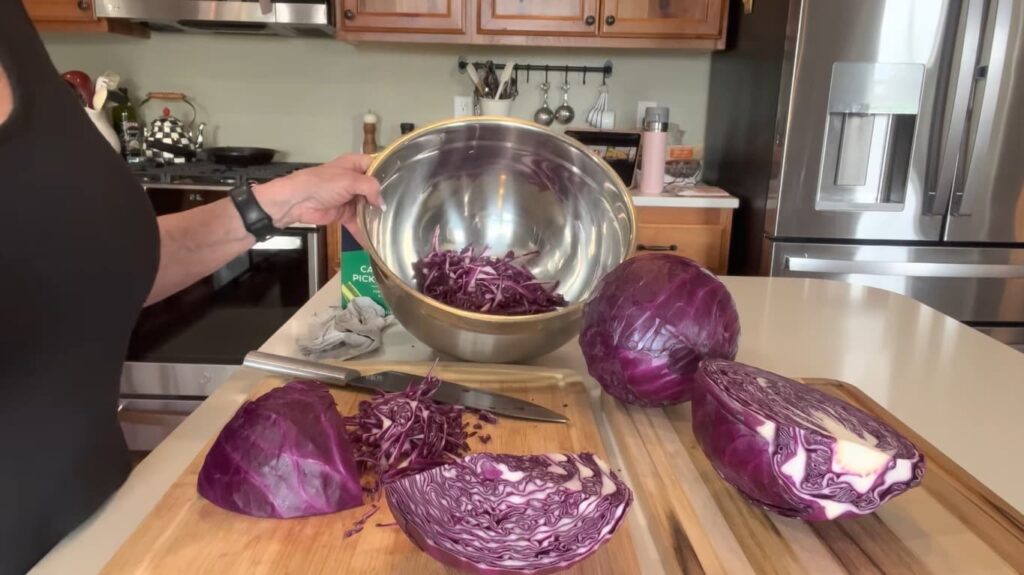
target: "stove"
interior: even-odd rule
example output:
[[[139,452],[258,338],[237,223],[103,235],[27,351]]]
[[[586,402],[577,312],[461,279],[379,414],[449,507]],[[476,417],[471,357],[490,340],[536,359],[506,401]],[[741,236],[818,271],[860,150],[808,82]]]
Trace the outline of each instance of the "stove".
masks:
[[[145,187],[167,187],[172,186],[181,188],[195,186],[201,186],[205,189],[231,188],[246,182],[261,183],[287,175],[298,170],[316,165],[311,163],[277,162],[256,166],[242,167],[227,166],[207,161],[198,161],[183,164],[161,165],[150,162],[131,165],[131,171]]]

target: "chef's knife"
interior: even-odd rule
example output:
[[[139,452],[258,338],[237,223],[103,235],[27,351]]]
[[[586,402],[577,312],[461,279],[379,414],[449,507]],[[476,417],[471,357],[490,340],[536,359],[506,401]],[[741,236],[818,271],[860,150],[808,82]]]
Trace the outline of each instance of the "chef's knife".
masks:
[[[275,374],[312,379],[336,386],[346,386],[384,392],[397,392],[406,389],[410,383],[422,380],[422,376],[394,371],[389,371],[366,375],[356,370],[339,366],[254,351],[246,355],[243,362],[244,366]],[[441,385],[430,398],[442,403],[454,404],[516,418],[550,422],[568,422],[567,417],[527,401],[442,380]]]

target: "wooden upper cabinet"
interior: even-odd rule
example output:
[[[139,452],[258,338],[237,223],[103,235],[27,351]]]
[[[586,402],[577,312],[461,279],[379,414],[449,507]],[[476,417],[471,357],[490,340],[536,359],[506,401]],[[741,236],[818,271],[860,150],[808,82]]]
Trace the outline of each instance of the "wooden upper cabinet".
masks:
[[[77,22],[89,22],[97,20],[94,14],[93,0],[23,0],[24,5],[32,21]]]
[[[479,2],[479,29],[481,33],[494,34],[551,35],[567,35],[594,36],[597,32],[597,21],[600,15],[598,0],[474,0]]]
[[[342,31],[365,32],[409,32],[433,34],[465,34],[466,8],[466,0],[341,0],[340,27]]]
[[[718,37],[722,35],[724,0],[603,0],[604,9],[600,24],[602,36],[617,37],[674,38],[697,37]]]

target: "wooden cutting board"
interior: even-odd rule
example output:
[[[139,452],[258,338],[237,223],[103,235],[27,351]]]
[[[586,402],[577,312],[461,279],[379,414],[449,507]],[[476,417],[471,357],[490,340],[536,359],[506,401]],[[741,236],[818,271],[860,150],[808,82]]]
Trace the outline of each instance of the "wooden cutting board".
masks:
[[[815,524],[781,517],[752,506],[717,475],[693,438],[689,405],[660,409],[627,408],[605,395],[601,403],[631,485],[665,573],[812,574],[934,573],[939,574],[1024,573],[1024,517],[855,387],[833,380],[803,379],[806,383],[842,398],[876,416],[906,435],[926,454],[927,466],[922,485],[886,503],[874,515]]]
[[[105,567],[104,574],[315,574],[319,573],[423,575],[452,572],[416,548],[397,527],[376,527],[376,523],[389,523],[394,520],[382,499],[380,511],[371,518],[362,532],[348,539],[343,535],[368,508],[363,507],[325,516],[284,520],[254,518],[225,511],[202,499],[196,491],[197,477],[208,448],[202,451]],[[489,433],[493,439],[484,446],[477,438],[470,439],[471,450],[521,454],[590,451],[606,457],[587,391],[578,376],[570,371],[529,367],[452,364],[442,366],[439,374],[442,378],[526,399],[569,416],[570,424],[542,423],[502,418],[497,425],[486,425],[482,433]],[[596,553],[566,573],[614,575],[640,572],[626,520],[611,540]],[[431,364],[353,362],[348,365],[367,373],[394,369],[419,374],[426,373]],[[331,388],[343,415],[354,414],[357,402],[367,398],[369,394]],[[252,393],[253,398],[285,382],[282,378],[268,378]]]

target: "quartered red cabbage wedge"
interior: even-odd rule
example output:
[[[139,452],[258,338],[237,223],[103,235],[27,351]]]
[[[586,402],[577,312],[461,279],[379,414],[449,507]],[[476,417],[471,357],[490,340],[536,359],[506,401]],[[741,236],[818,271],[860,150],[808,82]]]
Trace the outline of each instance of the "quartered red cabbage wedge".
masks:
[[[399,526],[422,550],[447,566],[473,573],[491,575],[542,575],[566,569],[593,553],[615,533],[632,501],[632,492],[600,459],[591,453],[518,456],[482,453],[471,455],[461,461],[402,478],[385,486],[386,499]]]
[[[326,514],[362,505],[362,493],[353,453],[334,399],[323,384],[311,381],[293,381],[242,405],[218,436],[206,457],[198,478],[198,492],[209,501],[227,510],[258,517],[287,518]]]
[[[761,369],[722,359],[705,359],[700,365],[692,405],[693,429],[699,445],[719,474],[753,503],[782,515],[815,521],[872,513],[883,503],[920,483],[925,469],[924,455],[896,430],[854,406],[814,388]]]

